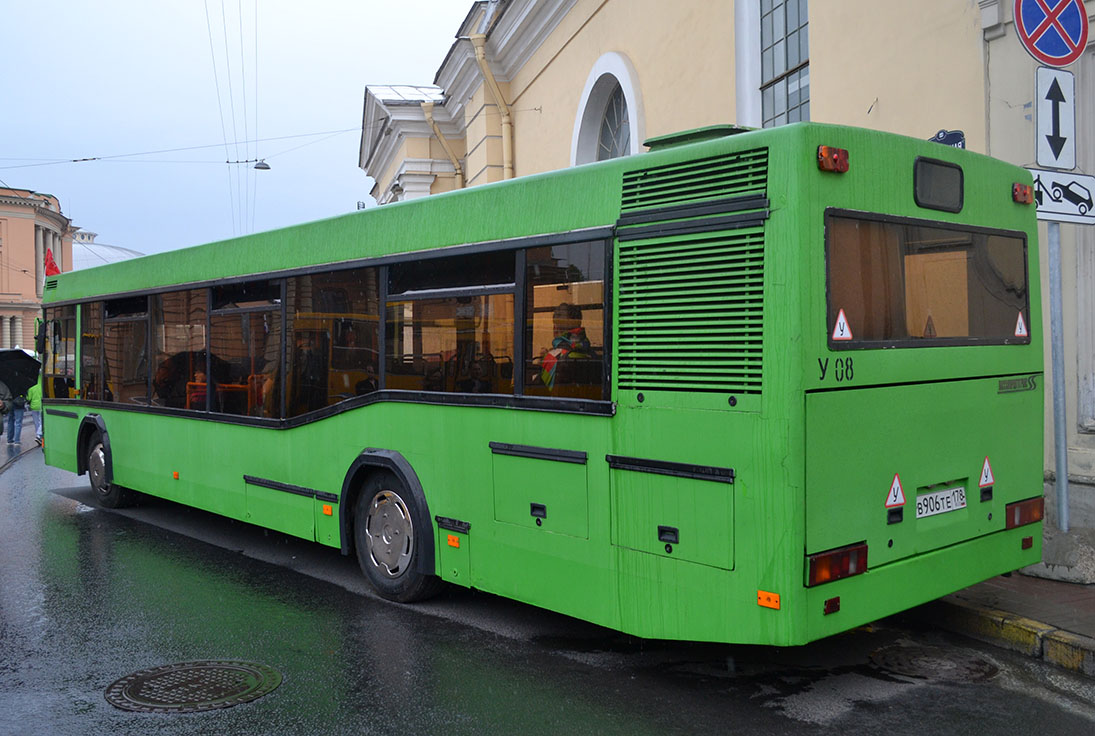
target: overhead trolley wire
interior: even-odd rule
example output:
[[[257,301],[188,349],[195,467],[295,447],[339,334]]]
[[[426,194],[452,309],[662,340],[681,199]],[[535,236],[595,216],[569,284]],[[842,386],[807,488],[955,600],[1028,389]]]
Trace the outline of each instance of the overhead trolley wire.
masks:
[[[208,0],[205,0],[204,4],[207,23],[207,32],[209,40],[212,64],[222,131],[222,136],[226,161],[230,158],[226,128],[224,120],[224,113],[218,74],[208,6]],[[234,219],[235,205],[232,196],[232,170],[229,166],[226,172],[228,179],[228,187],[230,202],[230,214]],[[163,153],[176,151],[162,151]]]

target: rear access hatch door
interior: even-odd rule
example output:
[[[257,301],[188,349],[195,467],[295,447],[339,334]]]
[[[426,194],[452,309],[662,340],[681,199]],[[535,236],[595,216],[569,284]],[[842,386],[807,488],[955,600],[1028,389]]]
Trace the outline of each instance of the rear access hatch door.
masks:
[[[806,553],[810,554],[867,541],[870,567],[935,550],[1005,528],[1005,504],[1042,494],[1042,409],[1040,376],[1013,376],[871,388],[849,389],[808,393],[806,399]]]

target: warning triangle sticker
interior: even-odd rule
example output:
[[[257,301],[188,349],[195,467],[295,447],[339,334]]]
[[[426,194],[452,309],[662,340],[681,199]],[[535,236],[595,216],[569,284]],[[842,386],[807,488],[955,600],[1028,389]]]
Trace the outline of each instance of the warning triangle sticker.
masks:
[[[1022,312],[1019,312],[1014,334],[1017,337],[1029,337],[1029,332],[1023,318]]]
[[[986,455],[980,477],[979,487],[982,488],[994,485],[994,477],[989,460]]]
[[[832,340],[836,341],[847,340],[852,340],[853,336],[845,314],[843,309],[840,309],[837,318],[832,335]]]
[[[905,496],[901,484],[898,474],[896,472],[885,504],[885,508],[893,508],[903,506],[906,502]]]
[[[937,337],[937,335],[932,316],[929,313],[925,327],[923,337],[927,339],[932,339]]]

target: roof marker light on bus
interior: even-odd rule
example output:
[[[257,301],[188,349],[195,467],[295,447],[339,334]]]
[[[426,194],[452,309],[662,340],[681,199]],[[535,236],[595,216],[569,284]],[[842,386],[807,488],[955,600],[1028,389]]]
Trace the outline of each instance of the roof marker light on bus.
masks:
[[[823,145],[818,147],[817,154],[818,170],[840,173],[846,173],[849,169],[849,154],[847,150]]]
[[[1006,529],[1011,529],[1037,522],[1042,520],[1044,515],[1044,501],[1043,496],[1019,502],[1008,504],[1005,511]]]
[[[808,556],[808,569],[807,586],[809,587],[841,579],[862,573],[867,570],[867,557],[868,549],[865,542]]]
[[[1018,183],[1014,183],[1012,190],[1013,201],[1017,203],[1029,205],[1034,203],[1034,191],[1032,186],[1028,186]]]

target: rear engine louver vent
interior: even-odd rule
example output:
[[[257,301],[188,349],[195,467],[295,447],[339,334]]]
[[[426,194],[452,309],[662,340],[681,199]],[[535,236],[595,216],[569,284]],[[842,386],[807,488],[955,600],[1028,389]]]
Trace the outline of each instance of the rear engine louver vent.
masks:
[[[767,149],[761,149],[628,173],[623,181],[624,205],[617,229],[619,262],[618,383],[623,390],[677,390],[758,395],[761,391],[763,328],[764,228],[769,209],[766,195]]]
[[[57,279],[45,279],[45,290],[54,290],[57,286]]]

